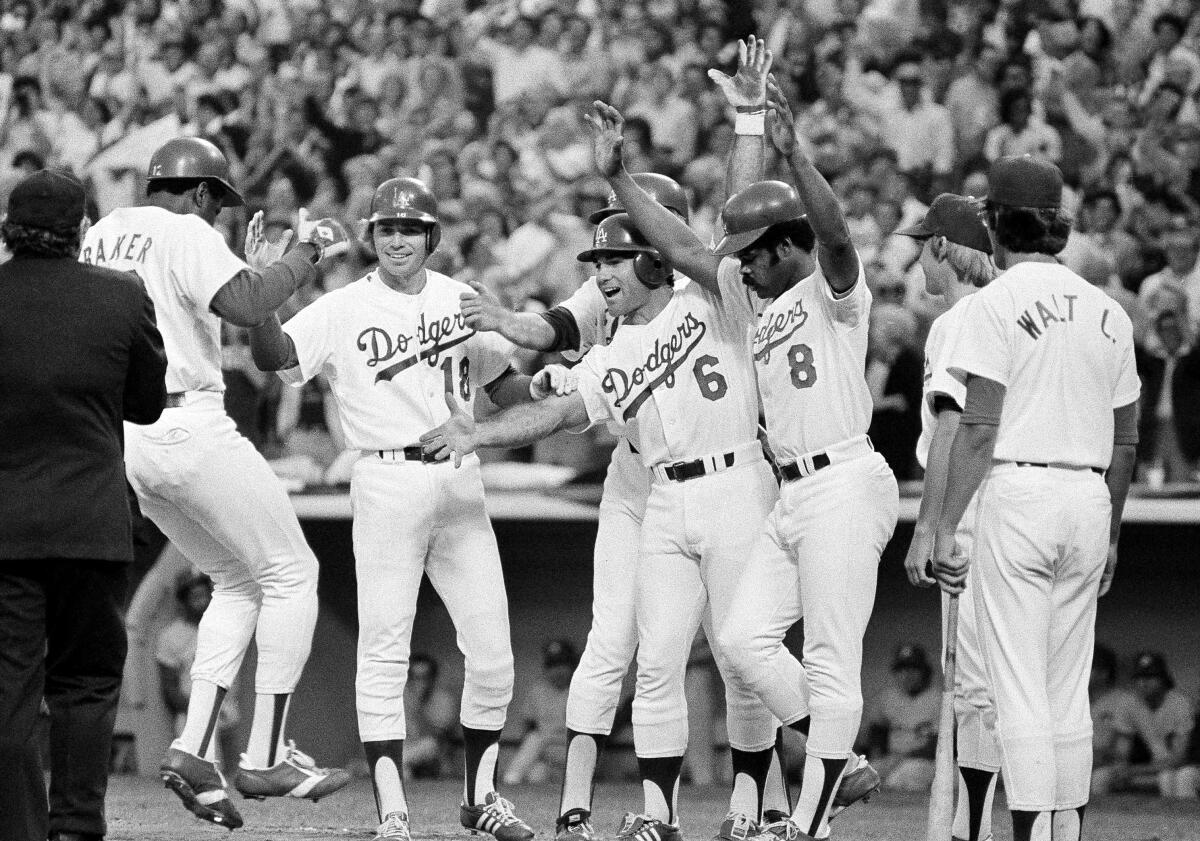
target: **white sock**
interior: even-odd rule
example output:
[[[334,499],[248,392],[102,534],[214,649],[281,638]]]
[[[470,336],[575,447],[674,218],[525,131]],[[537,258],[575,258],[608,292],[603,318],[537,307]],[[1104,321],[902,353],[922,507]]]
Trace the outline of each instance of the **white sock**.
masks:
[[[562,793],[559,812],[560,816],[573,809],[591,810],[592,788],[599,753],[598,740],[605,737],[589,734],[576,734],[568,741]]]
[[[225,690],[213,683],[202,680],[194,680],[192,684],[183,730],[173,742],[172,747],[203,758],[209,754],[217,736],[216,724]]]
[[[668,803],[661,789],[653,782],[649,780],[643,780],[643,786],[645,805],[645,815],[651,818],[659,820],[665,823],[671,823],[676,812],[679,784],[679,779],[677,776],[671,795],[671,802]]]
[[[396,767],[395,762],[389,757],[385,756],[377,759],[371,773],[379,803],[379,812],[383,819],[393,812],[409,813],[403,784],[402,770]]]
[[[757,819],[759,807],[757,786],[751,775],[744,773],[737,773],[734,778],[732,792],[730,800],[729,811],[742,813],[753,819]]]
[[[776,811],[790,814],[791,806],[786,775],[783,768],[781,751],[778,747],[774,752],[763,791],[763,811]]]
[[[844,770],[849,760],[838,760],[824,759],[808,754],[806,758],[801,785],[792,819],[802,831],[816,838],[826,838],[829,834],[828,815],[831,804]],[[837,776],[833,779],[827,779],[827,773],[831,769]]]
[[[1078,810],[1074,809],[1056,811],[1052,813],[1052,835],[1053,841],[1080,841],[1081,835],[1081,822]]]
[[[253,768],[269,768],[282,761],[286,755],[284,747],[287,715],[290,708],[291,694],[260,694],[256,694],[251,730],[243,760],[246,767]]]

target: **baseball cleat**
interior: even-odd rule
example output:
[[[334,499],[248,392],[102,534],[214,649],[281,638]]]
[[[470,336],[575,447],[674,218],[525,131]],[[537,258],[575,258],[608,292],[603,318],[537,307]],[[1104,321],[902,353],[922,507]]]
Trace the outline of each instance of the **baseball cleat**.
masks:
[[[495,792],[491,792],[486,795],[483,805],[471,806],[464,803],[460,807],[460,824],[475,833],[485,833],[491,835],[498,841],[530,841],[534,836],[533,830],[513,813],[513,804]]]
[[[759,835],[760,831],[757,823],[745,813],[734,811],[729,811],[712,841],[745,841],[750,837]]]
[[[644,815],[636,815],[628,812],[624,817],[620,828],[616,836],[617,841],[683,841],[683,837],[679,827]]]
[[[566,812],[556,820],[555,831],[555,841],[598,841],[590,820],[591,812],[582,808],[574,808]]]
[[[397,811],[389,813],[380,824],[372,841],[411,841],[410,825],[407,813]]]
[[[269,768],[261,769],[246,767],[244,754],[234,783],[235,787],[245,798],[259,800],[269,797],[285,797],[304,798],[316,801],[343,788],[351,781],[350,773],[338,768],[327,769],[317,767],[313,759],[295,747],[295,743],[289,740],[284,760]]]
[[[865,756],[859,756],[857,765],[854,770],[843,776],[831,803],[828,820],[831,820],[847,808],[860,800],[865,803],[880,789],[881,781],[879,774],[869,763]]]
[[[199,818],[232,830],[243,826],[243,819],[229,798],[224,777],[215,764],[172,746],[160,766],[160,776],[166,786],[178,796],[186,808]]]
[[[803,832],[797,824],[792,821],[789,816],[783,819],[764,825],[760,834],[755,837],[754,841],[816,841],[813,837]]]

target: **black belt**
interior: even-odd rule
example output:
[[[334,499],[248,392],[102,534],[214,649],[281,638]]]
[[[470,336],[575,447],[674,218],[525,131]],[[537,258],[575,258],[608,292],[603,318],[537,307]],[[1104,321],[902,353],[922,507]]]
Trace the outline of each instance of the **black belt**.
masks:
[[[404,461],[416,461],[427,464],[440,463],[438,459],[432,454],[425,452],[421,445],[404,447],[402,450],[380,450],[376,451],[379,457],[383,459],[385,453],[401,453]]]
[[[181,407],[184,405],[186,398],[186,392],[177,392],[173,393],[167,393],[164,408],[174,408]]]
[[[793,461],[786,463],[779,467],[779,472],[785,481],[795,481],[806,475],[802,473],[798,463]],[[811,458],[814,472],[829,466],[832,462],[826,453],[822,452],[817,454]]]
[[[1055,466],[1048,463],[1039,463],[1019,461],[1014,463],[1021,467],[1027,467],[1048,468]],[[1085,468],[1081,466],[1073,469],[1087,469],[1099,475],[1103,476],[1106,473],[1104,469],[1092,466]]]
[[[670,481],[681,482],[704,476],[708,471],[704,458],[691,461],[675,463],[662,468],[664,474]],[[735,455],[732,451],[718,457],[723,459],[725,467],[732,467],[735,460]]]

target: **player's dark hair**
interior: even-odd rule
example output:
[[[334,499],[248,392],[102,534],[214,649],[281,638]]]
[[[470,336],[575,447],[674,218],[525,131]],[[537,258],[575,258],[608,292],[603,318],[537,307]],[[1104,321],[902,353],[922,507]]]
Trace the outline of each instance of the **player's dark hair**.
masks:
[[[1044,208],[1012,207],[988,203],[986,213],[988,226],[994,233],[996,242],[1008,251],[1015,253],[1056,255],[1064,249],[1071,230],[1071,219],[1059,208]]]
[[[79,226],[71,226],[70,229],[54,230],[17,224],[6,221],[0,224],[0,237],[14,256],[21,256],[43,258],[63,258],[78,259],[81,244],[81,232]]]
[[[157,178],[147,183],[147,196],[165,192],[172,195],[180,196],[194,189],[202,182],[206,182],[210,191],[217,200],[223,199],[226,193],[226,188],[214,179],[198,178]]]
[[[806,217],[801,217],[771,225],[749,248],[773,251],[780,244],[787,241],[800,250],[810,253],[814,250],[816,242],[815,233]]]

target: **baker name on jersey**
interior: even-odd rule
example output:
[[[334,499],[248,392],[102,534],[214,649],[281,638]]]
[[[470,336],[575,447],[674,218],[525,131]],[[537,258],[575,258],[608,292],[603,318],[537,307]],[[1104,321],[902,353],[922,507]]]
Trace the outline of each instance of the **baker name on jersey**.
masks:
[[[624,415],[627,419],[633,416],[654,389],[660,385],[672,388],[675,383],[675,373],[703,338],[707,331],[706,324],[688,311],[668,340],[655,339],[654,346],[643,363],[628,370],[618,367],[609,367],[601,382],[604,392],[615,395],[613,405],[619,408],[638,386],[647,385],[625,409]]]
[[[1060,296],[1052,293],[1047,301],[1039,300],[1035,301],[1033,312],[1026,308],[1017,319],[1017,324],[1032,338],[1036,340],[1040,337],[1044,329],[1055,323],[1073,322],[1075,319],[1074,304],[1078,296],[1066,294]]]
[[[102,238],[96,238],[94,245],[85,246],[81,251],[81,258],[86,264],[101,265],[111,261],[124,260],[144,263],[147,254],[153,243],[152,238],[139,233],[118,235],[106,245]]]
[[[381,327],[368,327],[357,336],[356,347],[367,354],[366,365],[373,368],[399,354],[407,354],[410,344],[415,344],[421,350],[377,372],[375,382],[390,380],[398,373],[420,361],[427,361],[431,367],[435,367],[445,351],[465,341],[476,333],[466,326],[465,318],[461,312],[450,315],[429,319],[422,312],[414,336],[399,331],[394,335]]]
[[[808,314],[803,305],[803,299],[798,299],[793,307],[787,311],[775,313],[762,321],[756,331],[753,342],[755,361],[765,363],[770,361],[771,350],[787,341],[807,322]]]

